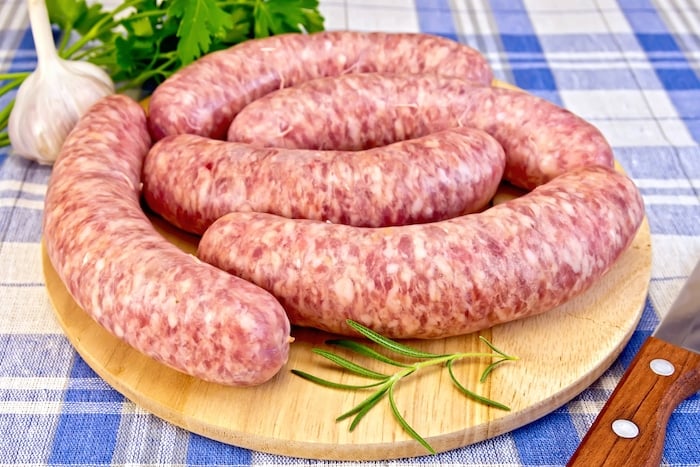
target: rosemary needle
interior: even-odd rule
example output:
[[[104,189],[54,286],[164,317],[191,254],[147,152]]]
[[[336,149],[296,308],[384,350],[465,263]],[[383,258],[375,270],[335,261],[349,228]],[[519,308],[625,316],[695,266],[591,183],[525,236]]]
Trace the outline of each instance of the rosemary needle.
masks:
[[[339,367],[362,377],[374,380],[373,383],[359,385],[338,383],[295,369],[291,370],[293,374],[319,385],[342,390],[354,390],[375,389],[370,395],[354,407],[337,417],[335,421],[340,421],[353,417],[349,430],[353,431],[365,415],[387,395],[393,416],[405,432],[432,453],[436,452],[432,446],[409,424],[400,412],[394,396],[395,390],[399,382],[408,376],[426,367],[444,364],[454,385],[461,393],[479,403],[503,410],[511,410],[508,406],[473,392],[460,383],[454,374],[453,367],[454,362],[470,358],[490,358],[495,360],[481,373],[480,381],[484,382],[490,373],[504,362],[517,360],[518,357],[508,355],[497,348],[481,335],[480,340],[492,351],[487,353],[476,352],[445,354],[438,354],[422,351],[387,338],[352,320],[347,320],[347,324],[360,334],[385,350],[415,360],[411,363],[400,362],[362,343],[346,339],[327,340],[327,344],[342,348],[360,356],[369,358],[399,368],[392,374],[380,373],[327,350],[315,348],[313,352],[330,361]]]

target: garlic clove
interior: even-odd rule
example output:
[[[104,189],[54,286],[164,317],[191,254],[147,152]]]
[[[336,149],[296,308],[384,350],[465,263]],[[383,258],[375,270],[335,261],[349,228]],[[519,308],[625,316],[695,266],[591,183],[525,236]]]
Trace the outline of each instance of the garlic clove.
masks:
[[[67,135],[90,106],[106,95],[114,94],[114,85],[108,74],[98,66],[88,62],[63,60],[56,52],[44,1],[29,0],[28,4],[38,58],[37,68],[22,84],[17,92],[14,105],[8,123],[8,132],[14,154],[44,164],[52,164],[56,159]]]
[[[101,68],[86,62],[68,61],[60,59],[48,66],[40,66],[25,81],[17,92],[15,104],[8,123],[8,130],[14,153],[42,164],[53,164],[67,135],[90,106],[102,97],[114,93],[114,86],[109,76]]]

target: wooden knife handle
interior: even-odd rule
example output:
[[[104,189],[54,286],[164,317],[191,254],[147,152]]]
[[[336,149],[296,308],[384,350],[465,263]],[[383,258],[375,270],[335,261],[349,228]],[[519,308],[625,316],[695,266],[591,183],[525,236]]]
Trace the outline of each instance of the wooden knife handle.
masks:
[[[700,390],[700,355],[650,336],[645,342],[567,465],[572,466],[659,466],[662,457],[667,423],[673,410],[685,399]],[[631,428],[625,421],[632,422],[638,429],[638,435],[631,437],[623,437],[614,432],[613,425]],[[652,366],[662,373],[667,373],[670,368],[664,361],[673,364],[673,372],[665,376],[652,371]],[[631,431],[626,436],[634,435],[634,426]]]

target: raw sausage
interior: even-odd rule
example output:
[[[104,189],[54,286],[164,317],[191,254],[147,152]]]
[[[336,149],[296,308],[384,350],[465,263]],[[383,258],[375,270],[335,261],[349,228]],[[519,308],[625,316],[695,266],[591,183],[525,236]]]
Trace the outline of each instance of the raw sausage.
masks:
[[[231,213],[217,220],[202,236],[197,254],[201,259],[264,287],[278,297],[294,324],[315,327],[337,333],[349,333],[344,321],[349,317],[387,336],[399,338],[435,338],[463,334],[550,310],[587,289],[605,273],[632,240],[643,217],[643,203],[632,180],[608,167],[592,166],[569,171],[525,195],[479,213],[428,224],[372,229],[288,219],[261,213]]]
[[[425,34],[340,31],[328,31],[310,34],[287,34],[243,42],[228,49],[207,55],[174,74],[155,90],[150,101],[149,125],[152,136],[156,139],[175,134],[188,133],[224,140],[231,121],[238,111],[250,102],[276,89],[292,86],[317,77],[366,72],[436,73],[453,76],[487,85],[491,82],[493,74],[485,58],[477,51],[467,46],[445,38]]]
[[[455,126],[471,126],[488,132],[504,147],[507,157],[504,178],[525,189],[531,189],[572,168],[598,164],[613,167],[613,155],[610,146],[597,128],[574,114],[545,100],[521,91],[496,87],[475,86],[460,79],[431,75],[394,75],[368,73],[331,78],[321,78],[269,94],[251,103],[238,114],[230,127],[228,139],[275,147],[318,149],[355,150],[378,146],[404,139],[413,138]]]
[[[151,208],[173,224],[187,231],[200,234],[219,217],[231,211],[267,212],[291,218],[302,218],[373,227],[435,221],[478,210],[485,206],[497,190],[503,173],[505,158],[502,147],[484,131],[467,128],[457,128],[365,151],[353,152],[258,148],[246,144],[220,141],[193,135],[169,136],[156,143],[145,158],[143,196]]]
[[[277,373],[287,360],[290,326],[283,309],[274,297],[260,288],[199,261],[168,242],[156,232],[140,207],[140,179],[142,164],[150,145],[145,115],[138,103],[124,96],[114,95],[95,105],[68,136],[53,170],[46,195],[44,233],[48,254],[59,275],[78,304],[105,328],[143,353],[185,373],[216,383],[245,386],[262,383]]]
[[[68,137],[53,169],[46,197],[43,227],[47,251],[51,261],[75,301],[91,316],[109,331],[143,353],[182,372],[216,383],[244,386],[259,384],[271,378],[285,364],[288,355],[290,326],[283,309],[273,296],[253,284],[232,276],[185,253],[159,235],[141,209],[139,188],[142,163],[151,143],[144,113],[138,103],[124,96],[114,95],[99,102],[85,115]]]

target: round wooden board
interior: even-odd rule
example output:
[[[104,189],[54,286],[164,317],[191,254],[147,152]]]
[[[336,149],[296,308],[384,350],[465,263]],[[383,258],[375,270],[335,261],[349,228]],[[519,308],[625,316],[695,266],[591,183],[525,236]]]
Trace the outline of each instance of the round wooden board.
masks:
[[[151,413],[185,429],[219,441],[259,451],[297,457],[334,460],[377,460],[426,455],[426,450],[406,434],[393,419],[388,404],[383,403],[373,409],[352,433],[348,431],[349,421],[335,422],[335,417],[363,400],[370,393],[335,390],[317,386],[291,374],[293,367],[334,380],[350,381],[351,377],[341,374],[311,352],[312,347],[324,347],[328,334],[307,329],[293,329],[294,341],[287,366],[270,382],[255,388],[234,388],[207,383],[171,369],[148,358],[108,333],[75,303],[53,267],[42,244],[43,268],[48,292],[57,317],[69,340],[89,365],[116,390]],[[434,368],[406,379],[396,392],[397,402],[408,422],[439,452],[487,439],[527,424],[563,405],[592,383],[611,365],[631,336],[641,316],[650,280],[651,260],[650,232],[646,218],[634,241],[610,272],[589,291],[551,312],[480,332],[499,348],[521,358],[497,368],[484,384],[478,381],[487,361],[462,362],[455,367],[457,375],[466,387],[512,407],[510,412],[489,408],[465,398],[452,385],[445,370]],[[476,334],[441,340],[410,342],[423,349],[437,353],[486,350]],[[190,253],[196,249],[196,239],[178,231],[153,216],[152,222],[168,239]]]

